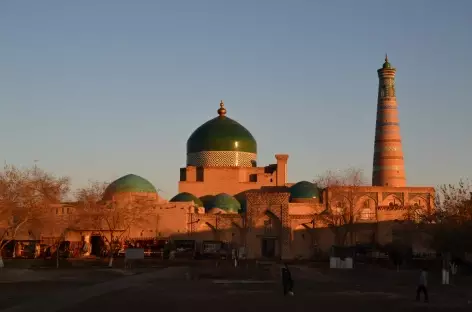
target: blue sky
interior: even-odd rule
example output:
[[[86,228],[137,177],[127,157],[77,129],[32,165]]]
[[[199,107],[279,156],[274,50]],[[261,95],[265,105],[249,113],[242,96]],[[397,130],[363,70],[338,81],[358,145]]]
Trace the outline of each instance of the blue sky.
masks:
[[[263,165],[275,162],[274,153],[289,153],[289,181],[310,180],[328,169],[363,168],[368,179],[371,174],[377,94],[377,73],[386,52],[397,71],[397,89],[407,178],[410,185],[435,185],[452,182],[472,174],[471,74],[472,70],[472,1],[406,0],[402,1],[358,0],[303,1],[299,0],[129,1],[114,0],[50,1],[5,0],[0,2],[0,160],[17,165],[31,165],[38,159],[38,165],[57,174],[72,176],[74,187],[84,186],[89,179],[110,181],[128,173],[138,174],[148,179],[169,198],[176,193],[180,167],[185,165],[185,143],[192,131],[207,120],[215,116],[220,98],[225,101],[229,117],[237,120],[250,130],[258,142],[258,163]]]

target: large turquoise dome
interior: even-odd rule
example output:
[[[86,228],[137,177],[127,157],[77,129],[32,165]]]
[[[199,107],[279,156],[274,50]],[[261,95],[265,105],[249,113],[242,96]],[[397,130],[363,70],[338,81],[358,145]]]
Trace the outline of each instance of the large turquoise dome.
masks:
[[[241,210],[241,206],[237,199],[232,196],[228,194],[224,193],[219,193],[221,194],[216,195],[213,200],[209,208],[211,209],[214,208],[218,208],[228,213],[237,213]]]
[[[194,202],[196,206],[201,207],[203,207],[204,206],[202,201],[199,198],[192,194],[187,192],[183,192],[178,194],[171,199],[170,198],[170,202]]]
[[[109,185],[106,189],[104,193],[103,200],[110,200],[115,195],[121,193],[157,193],[156,188],[147,180],[137,175],[132,174],[128,174],[116,180]]]
[[[226,110],[222,101],[218,112],[219,116],[208,121],[195,130],[188,139],[187,144],[187,165],[204,167],[221,166],[228,166],[251,167],[255,165],[257,150],[257,145],[256,141],[250,132],[243,126],[236,121],[226,116]]]
[[[290,187],[291,200],[296,200],[294,201],[300,200],[315,199],[320,199],[320,191],[316,184],[306,181],[300,181]]]

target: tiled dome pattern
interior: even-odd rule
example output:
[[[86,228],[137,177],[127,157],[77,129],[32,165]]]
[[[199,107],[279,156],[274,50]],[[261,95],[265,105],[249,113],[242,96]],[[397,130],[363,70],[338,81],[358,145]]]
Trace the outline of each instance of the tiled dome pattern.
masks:
[[[199,167],[252,167],[256,160],[257,155],[254,153],[243,152],[229,151],[201,151],[203,152],[191,153],[187,153],[187,165]]]
[[[109,185],[106,189],[103,196],[103,200],[111,200],[114,195],[121,193],[157,193],[156,188],[147,180],[137,175],[132,174],[128,174],[116,180]]]

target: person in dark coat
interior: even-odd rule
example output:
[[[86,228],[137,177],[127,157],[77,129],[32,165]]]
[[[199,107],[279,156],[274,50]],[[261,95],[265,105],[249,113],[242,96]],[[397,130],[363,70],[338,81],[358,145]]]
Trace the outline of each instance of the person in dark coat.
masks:
[[[427,269],[425,268],[424,267],[421,271],[420,276],[419,283],[418,283],[416,299],[418,302],[420,299],[420,295],[423,291],[425,303],[426,302],[428,302],[427,280],[428,276]]]
[[[281,270],[282,272],[282,283],[283,287],[284,295],[288,295],[292,296],[294,295],[293,290],[293,285],[294,285],[290,270],[289,269],[286,263],[284,266]]]

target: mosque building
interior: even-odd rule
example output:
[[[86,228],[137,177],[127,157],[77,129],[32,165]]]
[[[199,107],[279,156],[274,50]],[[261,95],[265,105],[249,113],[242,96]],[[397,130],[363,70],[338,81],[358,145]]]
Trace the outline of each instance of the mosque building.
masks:
[[[176,240],[219,241],[244,248],[247,258],[276,258],[280,259],[309,258],[318,250],[328,251],[332,245],[337,244],[333,221],[328,218],[330,214],[349,212],[358,229],[349,238],[351,243],[368,243],[373,241],[384,244],[392,241],[392,222],[405,218],[405,212],[411,207],[434,209],[434,187],[407,187],[395,91],[395,70],[386,58],[382,68],[378,70],[379,82],[373,163],[372,186],[335,186],[322,189],[308,180],[291,183],[287,179],[289,154],[275,154],[275,163],[262,166],[257,165],[257,142],[251,132],[238,122],[230,118],[222,100],[216,116],[198,127],[190,136],[187,142],[186,166],[181,168],[177,194],[169,200],[162,199],[154,186],[144,178],[131,174],[125,175],[109,185],[104,194],[103,202],[124,202],[136,199],[144,199],[153,205],[154,215],[146,225],[134,224],[129,230],[128,237],[164,237]],[[67,236],[69,240],[91,239],[101,234],[88,227]],[[57,236],[57,225],[54,231],[43,230],[42,237]]]

